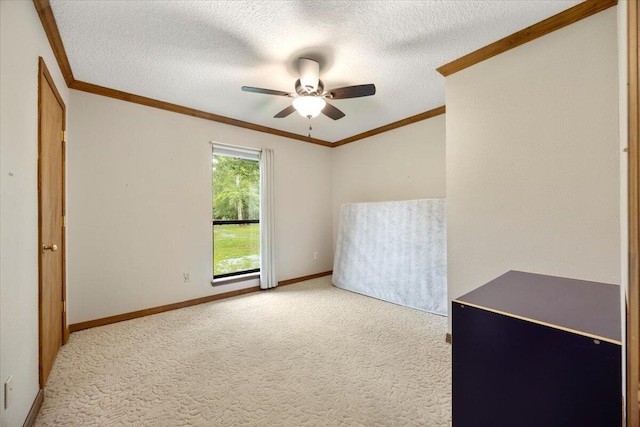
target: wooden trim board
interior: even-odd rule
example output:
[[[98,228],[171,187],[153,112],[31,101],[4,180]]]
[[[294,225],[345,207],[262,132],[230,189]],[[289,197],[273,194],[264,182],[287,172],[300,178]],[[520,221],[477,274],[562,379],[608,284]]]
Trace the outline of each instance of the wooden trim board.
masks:
[[[260,286],[256,286],[247,288],[223,293],[165,305],[136,311],[82,322],[69,325],[70,332],[76,332],[82,330],[147,316],[173,310],[224,299],[261,291]],[[333,272],[329,271],[278,282],[278,286],[282,286],[329,275]]]
[[[576,22],[604,10],[617,4],[618,0],[587,0],[573,7],[508,36],[437,68],[438,72],[446,77],[485,60],[531,41]]]
[[[628,426],[640,426],[640,140],[640,60],[639,56],[640,40],[640,8],[637,1],[629,1],[627,4],[628,78],[628,139],[627,143],[628,161],[628,260],[629,276],[626,306],[626,375],[626,386],[627,404],[626,413]]]
[[[292,139],[328,147],[334,146],[331,142],[326,141],[313,138],[239,120],[183,106],[121,91],[76,80],[68,86],[72,89],[121,100],[177,113],[191,116],[224,124]]]
[[[142,317],[187,307],[233,297],[255,292],[260,291],[259,285],[249,288],[237,290],[209,296],[194,299],[165,305],[136,311],[107,317],[78,323],[69,325],[71,333],[90,328],[111,324]]]
[[[63,130],[65,137],[62,143],[62,163],[63,161],[62,176],[63,187],[62,192],[62,212],[63,218],[61,242],[62,242],[62,289],[64,309],[63,316],[63,336],[62,343],[63,345],[67,343],[69,335],[66,306],[67,298],[67,290],[66,286],[67,282],[67,238],[66,217],[67,209],[66,205],[67,199],[66,191],[67,185],[67,158],[66,149],[67,145],[66,138],[66,105],[64,109],[63,126]]]
[[[608,342],[613,344],[622,345],[621,341],[577,330],[572,329],[535,319],[529,318],[483,306],[459,300],[453,300],[452,303],[460,304],[462,307],[467,306],[501,315],[526,321],[555,329],[561,330],[575,334],[584,336],[598,340]]]
[[[68,87],[75,81],[70,64],[54,17],[51,8],[49,0],[33,0],[33,2],[46,34],[63,76]]]
[[[330,275],[334,272],[332,271],[327,271],[319,273],[305,276],[304,276],[292,279],[281,281],[278,282],[278,286],[284,286],[304,281],[313,279]]]
[[[42,405],[44,400],[44,390],[40,389],[38,392],[30,410],[24,422],[23,427],[32,427],[35,423],[37,416]]]
[[[332,146],[337,147],[343,145],[379,134],[405,126],[446,113],[446,108],[444,105],[433,109],[386,125],[385,126],[379,127],[335,142]]]
[[[445,106],[441,106],[395,122],[334,142],[322,140],[247,122],[187,107],[129,93],[80,81],[76,80],[68,87],[73,89],[160,109],[176,113],[188,115],[229,125],[274,135],[332,148],[405,126],[440,115],[445,113]]]

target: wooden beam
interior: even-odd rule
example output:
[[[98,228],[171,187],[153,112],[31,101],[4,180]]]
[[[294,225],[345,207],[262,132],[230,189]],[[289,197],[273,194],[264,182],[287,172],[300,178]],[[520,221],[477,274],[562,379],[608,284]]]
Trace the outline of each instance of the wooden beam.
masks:
[[[69,87],[75,81],[72,71],[59,31],[50,6],[49,0],[33,0],[34,5],[38,14],[50,44],[56,59],[66,83]]]
[[[538,38],[583,19],[613,6],[617,5],[617,0],[588,0],[573,7],[488,45],[442,66],[436,69],[439,73],[446,77],[480,62]]]
[[[405,126],[443,114],[447,111],[445,106],[443,106],[397,121],[374,129],[337,141],[332,146],[336,147],[359,140],[392,130]]]

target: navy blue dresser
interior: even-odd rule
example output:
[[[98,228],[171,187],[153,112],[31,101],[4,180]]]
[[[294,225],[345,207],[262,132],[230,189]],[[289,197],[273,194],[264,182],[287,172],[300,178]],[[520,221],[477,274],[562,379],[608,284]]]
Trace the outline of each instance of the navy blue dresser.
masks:
[[[520,272],[511,271],[452,302],[453,375],[452,382],[453,427],[618,427],[622,425],[622,409],[620,288],[614,285]]]

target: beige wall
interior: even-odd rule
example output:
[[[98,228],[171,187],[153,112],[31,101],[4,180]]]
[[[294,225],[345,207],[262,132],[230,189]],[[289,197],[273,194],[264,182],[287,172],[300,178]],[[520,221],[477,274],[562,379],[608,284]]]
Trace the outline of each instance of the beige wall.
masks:
[[[75,113],[69,118],[68,147],[68,256],[69,324],[210,295],[255,285],[255,281],[212,288],[211,179],[211,141],[251,147],[271,147],[275,152],[277,277],[281,280],[332,270],[331,229],[331,149],[320,146],[248,130],[72,90],[70,94]],[[191,272],[191,283],[183,282],[183,272]],[[313,252],[319,252],[319,260],[313,260]]]
[[[445,183],[445,115],[441,115],[417,123],[338,147],[333,149],[333,194],[334,246],[341,205],[346,203],[434,198],[446,196]]]
[[[274,148],[276,156],[276,181],[278,277],[282,280],[330,270],[333,263],[333,240],[337,226],[337,214],[342,203],[362,201],[402,200],[445,196],[445,120],[444,115],[334,149],[327,148],[237,128],[72,90],[73,115],[69,120],[68,168],[69,173],[68,216],[69,250],[68,256],[69,324],[252,286],[255,281],[211,288],[210,173],[210,140],[237,145]],[[191,272],[191,283],[183,283],[182,272]],[[319,252],[319,260],[313,260],[313,252]]]
[[[22,426],[39,390],[38,369],[38,243],[37,157],[38,137],[38,57],[42,56],[69,111],[69,94],[32,2],[0,1],[0,207],[0,374],[0,424],[5,427]],[[4,409],[4,383],[10,375],[14,379],[14,399],[8,409]]]
[[[449,298],[455,298],[512,269],[619,284],[621,277],[618,112],[618,66],[616,34],[616,9],[612,8],[452,75],[446,78],[447,125],[448,268]]]

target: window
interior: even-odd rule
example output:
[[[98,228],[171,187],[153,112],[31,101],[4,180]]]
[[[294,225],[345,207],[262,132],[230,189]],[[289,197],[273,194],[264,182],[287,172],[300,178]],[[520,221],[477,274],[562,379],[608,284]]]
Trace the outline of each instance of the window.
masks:
[[[214,279],[259,272],[260,268],[260,180],[259,151],[235,148],[213,144],[212,181],[213,274]]]

